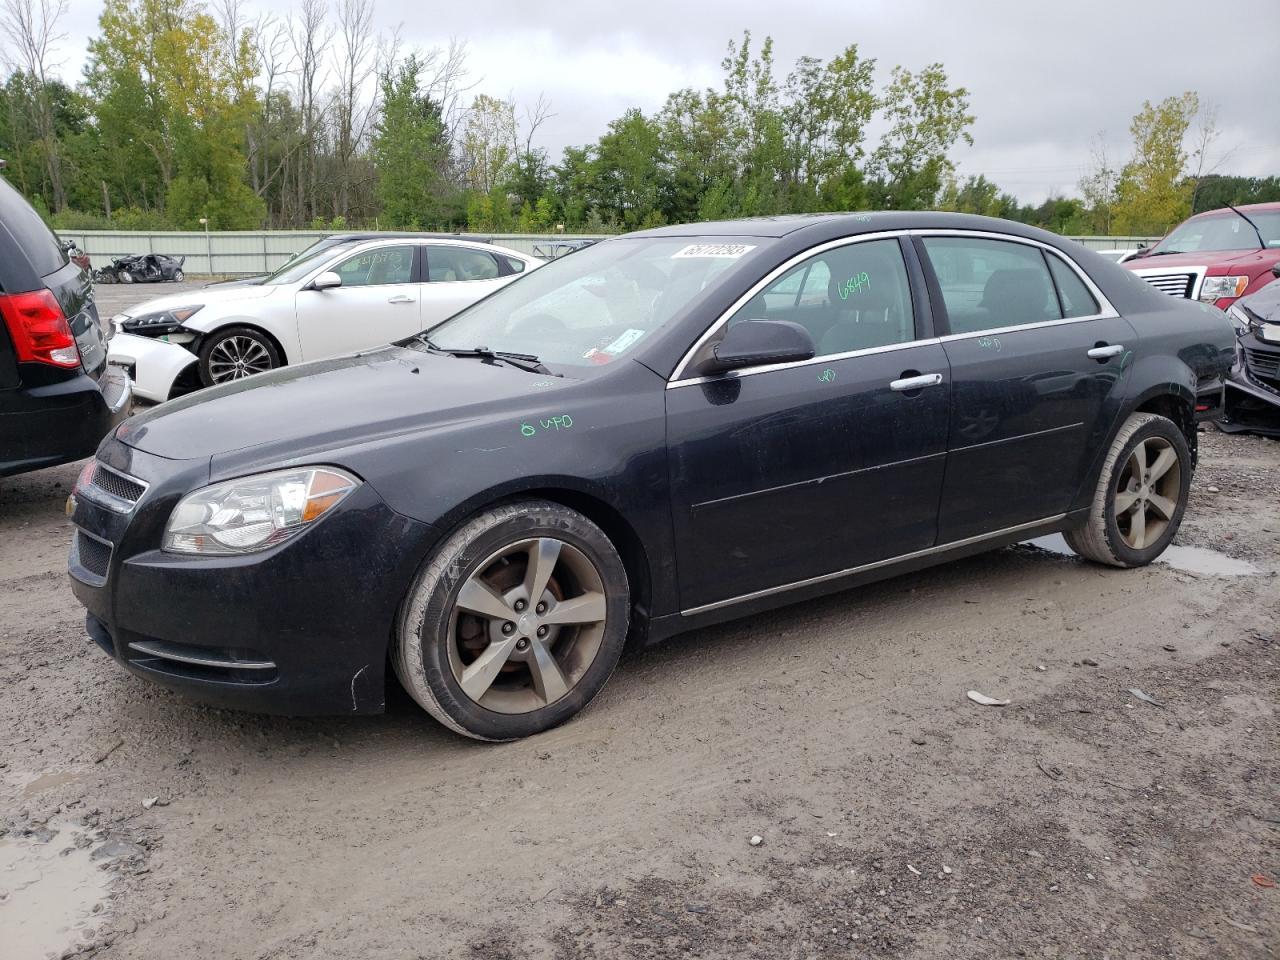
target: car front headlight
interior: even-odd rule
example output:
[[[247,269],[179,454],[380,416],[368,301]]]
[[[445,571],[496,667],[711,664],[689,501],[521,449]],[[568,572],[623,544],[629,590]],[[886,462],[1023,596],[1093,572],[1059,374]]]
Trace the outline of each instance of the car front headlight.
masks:
[[[177,331],[180,326],[201,309],[203,305],[191,305],[143,314],[138,316],[124,319],[120,328],[125,332],[148,335],[156,335]]]
[[[1205,278],[1202,284],[1199,296],[1199,300],[1211,303],[1223,298],[1233,298],[1241,296],[1249,284],[1250,278],[1246,276],[1215,276]]]
[[[1244,307],[1237,303],[1228,308],[1226,314],[1238,334],[1245,334],[1259,325],[1258,321],[1251,317]]]
[[[201,555],[237,555],[267,549],[296,535],[317,521],[345,498],[362,481],[345,471],[332,467],[304,467],[251,476],[212,485],[190,493],[179,502],[170,517],[164,534],[163,548],[166,552]]]

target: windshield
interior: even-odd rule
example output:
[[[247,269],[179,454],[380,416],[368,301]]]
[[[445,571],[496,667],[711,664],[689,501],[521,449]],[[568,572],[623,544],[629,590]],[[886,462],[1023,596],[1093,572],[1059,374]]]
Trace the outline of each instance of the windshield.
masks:
[[[703,242],[689,237],[616,239],[596,244],[543,266],[428,331],[433,345],[450,351],[481,347],[494,351],[535,355],[545,363],[580,367],[607,364],[629,353],[672,319],[688,303],[751,250],[768,241],[755,237]]]
[[[1193,218],[1181,224],[1156,246],[1152,253],[1193,253],[1207,251],[1238,250],[1251,250],[1259,247],[1257,234],[1248,222],[1232,211],[1222,211],[1209,215]],[[1254,211],[1247,214],[1261,232],[1266,248],[1280,247],[1280,211]]]
[[[259,281],[263,284],[286,284],[299,281],[318,265],[321,260],[335,253],[340,249],[358,241],[349,241],[345,243],[334,243],[322,238],[292,258],[274,272]]]

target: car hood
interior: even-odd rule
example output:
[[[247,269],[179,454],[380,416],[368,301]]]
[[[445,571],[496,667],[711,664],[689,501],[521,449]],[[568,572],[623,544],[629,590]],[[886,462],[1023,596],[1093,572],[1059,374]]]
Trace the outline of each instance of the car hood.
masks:
[[[1270,283],[1257,292],[1238,301],[1237,305],[1247,310],[1256,317],[1265,322],[1280,324],[1280,279]]]
[[[1277,261],[1276,252],[1256,249],[1246,251],[1204,251],[1197,253],[1184,253],[1143,257],[1124,262],[1121,266],[1131,270],[1160,269],[1174,269],[1191,266],[1211,266],[1240,265],[1246,267],[1268,265]]]
[[[274,285],[230,285],[223,287],[208,287],[177,294],[173,294],[146,301],[123,312],[121,316],[135,317],[180,307],[196,305],[208,306],[260,299],[269,295],[277,289]]]
[[[259,447],[263,456],[286,460],[373,439],[482,418],[515,406],[520,412],[512,429],[517,431],[524,408],[511,401],[528,396],[532,406],[578,380],[533,374],[504,364],[447,356],[392,346],[374,351],[287,367],[169,401],[127,420],[116,433],[117,439],[144,452],[171,459],[206,458]]]

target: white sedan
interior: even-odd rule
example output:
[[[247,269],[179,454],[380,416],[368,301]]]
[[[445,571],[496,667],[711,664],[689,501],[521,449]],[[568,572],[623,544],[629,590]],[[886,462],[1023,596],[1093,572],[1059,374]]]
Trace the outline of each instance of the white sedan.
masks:
[[[159,403],[184,390],[233,381],[280,366],[334,356],[402,339],[439,322],[542,264],[537,258],[491,244],[440,238],[398,238],[354,240],[333,245],[291,261],[275,273],[246,284],[219,285],[151,300],[111,319],[116,331],[110,342],[109,361],[129,368],[138,395]]]

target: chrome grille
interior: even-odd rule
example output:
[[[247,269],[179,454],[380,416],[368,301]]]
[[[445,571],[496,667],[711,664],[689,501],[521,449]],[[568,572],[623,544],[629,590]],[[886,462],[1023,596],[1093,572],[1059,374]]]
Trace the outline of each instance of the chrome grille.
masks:
[[[1145,275],[1141,278],[1155,288],[1173,297],[1186,298],[1191,297],[1196,277],[1195,272],[1181,272],[1177,273]]]
[[[76,534],[76,555],[75,559],[82,568],[94,576],[100,578],[105,578],[108,572],[112,549],[110,544],[78,530]]]
[[[139,481],[112,469],[102,464],[97,464],[91,482],[92,486],[96,487],[113,497],[131,504],[136,503],[146,490],[146,485]]]

